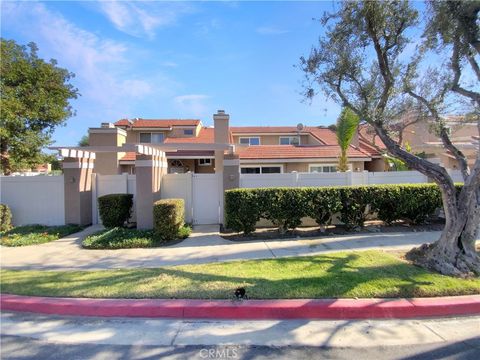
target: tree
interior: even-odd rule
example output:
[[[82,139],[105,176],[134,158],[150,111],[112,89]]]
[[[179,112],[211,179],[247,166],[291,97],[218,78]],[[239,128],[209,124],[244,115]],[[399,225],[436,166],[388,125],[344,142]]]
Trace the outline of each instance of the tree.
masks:
[[[473,273],[480,274],[480,260],[475,250],[475,245],[480,217],[479,189],[480,179],[480,156],[469,169],[465,157],[450,140],[442,115],[449,96],[456,94],[470,98],[477,115],[479,107],[478,81],[480,72],[474,56],[479,54],[480,44],[477,20],[480,6],[478,2],[454,2],[455,12],[450,14],[450,2],[435,2],[430,4],[427,13],[429,17],[423,37],[422,47],[416,49],[413,59],[405,54],[406,46],[412,43],[408,36],[416,31],[418,12],[406,1],[365,1],[342,3],[340,10],[326,15],[322,20],[323,25],[330,23],[325,35],[307,58],[301,57],[301,65],[306,75],[306,97],[315,96],[314,85],[319,85],[322,90],[344,106],[349,107],[364,121],[371,125],[390,153],[403,161],[410,167],[433,179],[441,189],[445,218],[445,226],[439,239],[434,244],[425,244],[408,252],[408,258],[418,265],[450,275],[465,276]],[[451,177],[444,168],[410,153],[393,139],[388,129],[389,122],[400,117],[401,111],[405,111],[405,103],[413,100],[418,108],[430,115],[436,125],[445,148],[452,152],[461,166],[464,177],[464,185],[458,195]],[[433,68],[426,69],[419,64],[435,43],[433,39],[442,40],[436,42],[444,52],[435,52],[440,57]],[[477,78],[472,88],[461,84],[461,75],[468,63]],[[450,54],[450,58],[445,61],[445,53]],[[480,117],[476,118],[480,130]],[[426,77],[419,76],[422,71]]]
[[[354,136],[357,129],[359,123],[359,119],[356,113],[347,107],[343,109],[337,121],[336,127],[337,127],[336,135],[338,144],[341,149],[341,154],[339,158],[338,169],[340,172],[344,172],[348,170],[348,164],[347,151],[350,144]]]
[[[3,173],[7,175],[13,170],[18,170],[32,167],[42,162],[42,148],[51,143],[51,135],[56,127],[64,124],[68,117],[75,115],[69,101],[78,97],[78,90],[70,82],[74,74],[57,66],[57,62],[53,59],[47,62],[37,57],[37,47],[34,43],[30,43],[26,46],[21,46],[12,40],[6,40],[2,38],[1,43],[0,94],[1,93],[0,161]]]
[[[86,135],[82,136],[82,137],[78,143],[78,146],[83,147],[89,146],[89,136],[87,135]]]

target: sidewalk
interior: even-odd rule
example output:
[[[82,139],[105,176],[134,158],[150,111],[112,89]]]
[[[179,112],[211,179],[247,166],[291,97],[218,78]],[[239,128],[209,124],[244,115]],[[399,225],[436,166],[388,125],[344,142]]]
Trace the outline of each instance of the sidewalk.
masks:
[[[429,320],[386,320],[312,321],[306,320],[232,321],[226,320],[220,321],[171,320],[161,319],[93,318],[39,315],[4,312],[1,316],[1,336],[11,335],[36,339],[58,343],[106,344],[125,345],[157,345],[170,346],[193,345],[224,345],[228,344],[245,345],[338,347],[365,348],[377,346],[410,346],[419,344],[442,343],[461,341],[471,341],[478,336],[480,328],[480,317],[449,318]],[[478,339],[475,341],[478,347]]]
[[[231,242],[220,237],[218,233],[218,226],[196,226],[191,237],[176,245],[160,248],[107,250],[86,250],[81,247],[81,241],[86,236],[100,230],[101,226],[95,225],[77,233],[50,243],[39,245],[20,247],[1,247],[0,256],[1,267],[5,269],[21,269],[82,270],[154,267],[215,262],[235,260],[269,258],[295,256],[305,256],[347,250],[390,249],[407,250],[415,246],[438,239],[440,232],[436,231],[427,232],[384,233],[358,234],[312,238],[239,242]]]

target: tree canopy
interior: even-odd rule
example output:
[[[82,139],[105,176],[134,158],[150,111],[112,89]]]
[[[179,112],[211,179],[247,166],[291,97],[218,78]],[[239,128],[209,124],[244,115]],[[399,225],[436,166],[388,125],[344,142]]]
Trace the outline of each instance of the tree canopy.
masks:
[[[446,221],[445,228],[439,240],[433,244],[426,244],[410,252],[408,257],[418,264],[447,274],[462,275],[474,273],[480,274],[480,260],[475,249],[475,241],[478,235],[480,219],[480,157],[478,153],[474,165],[469,167],[463,153],[450,139],[443,116],[450,110],[449,104],[461,98],[474,115],[480,131],[480,96],[479,92],[480,72],[477,60],[480,53],[480,33],[478,29],[480,2],[452,1],[431,1],[426,9],[425,21],[420,21],[418,11],[407,1],[374,1],[342,2],[338,11],[326,14],[321,20],[326,29],[325,34],[307,57],[301,57],[300,62],[306,77],[305,95],[312,98],[318,89],[355,112],[361,120],[371,126],[392,155],[404,161],[407,166],[421,172],[434,180],[441,188]],[[445,168],[410,153],[391,136],[389,124],[396,121],[414,108],[423,116],[428,115],[433,121],[444,147],[453,155],[459,164],[464,178],[464,185],[458,196],[452,179]]]
[[[35,43],[30,43],[26,46],[22,46],[11,40],[1,38],[1,47],[0,90],[1,97],[0,132],[0,150],[2,172],[8,175],[12,171],[19,170],[35,166],[43,161],[42,149],[51,143],[51,137],[55,128],[64,124],[66,120],[75,114],[70,102],[79,95],[78,90],[71,83],[74,74],[65,69],[58,67],[55,60],[46,61],[38,57],[38,49]]]

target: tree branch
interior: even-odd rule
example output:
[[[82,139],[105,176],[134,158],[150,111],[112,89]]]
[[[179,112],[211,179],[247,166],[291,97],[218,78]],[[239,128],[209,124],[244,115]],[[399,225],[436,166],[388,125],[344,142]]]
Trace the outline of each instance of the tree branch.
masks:
[[[457,40],[453,43],[453,48],[451,60],[451,67],[454,73],[454,80],[453,78],[451,89],[455,92],[463,96],[467,97],[476,102],[477,106],[480,106],[480,94],[476,92],[465,89],[459,85],[461,75],[460,58],[459,41]]]

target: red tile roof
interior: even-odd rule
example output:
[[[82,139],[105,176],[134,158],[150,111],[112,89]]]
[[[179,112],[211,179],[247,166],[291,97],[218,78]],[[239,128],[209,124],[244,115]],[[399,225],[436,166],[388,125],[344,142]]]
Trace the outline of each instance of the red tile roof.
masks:
[[[340,154],[340,147],[337,145],[302,146],[287,145],[259,145],[261,146],[237,147],[239,153],[240,159],[289,159],[312,158],[337,158]],[[347,152],[348,157],[353,158],[364,158],[370,156],[355,148],[350,147]]]
[[[122,160],[125,161],[134,161],[136,158],[136,153],[134,152],[126,152],[124,156],[121,159],[120,157],[121,162]]]
[[[168,137],[165,139],[165,143],[214,143],[214,128],[212,128],[202,127],[197,137],[181,137],[183,138]]]
[[[134,128],[151,128],[155,127],[166,128],[173,126],[196,126],[200,123],[200,119],[136,119],[132,120],[122,119],[114,123],[115,126],[126,126],[130,125]]]
[[[295,133],[297,132],[297,128],[292,126],[277,126],[273,127],[269,126],[262,127],[262,126],[257,127],[253,126],[248,126],[244,127],[230,127],[230,131],[234,134],[239,133]]]

